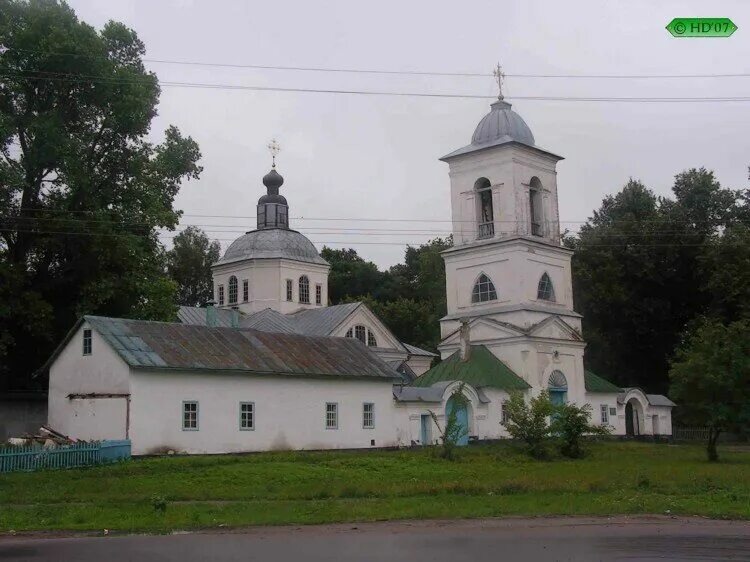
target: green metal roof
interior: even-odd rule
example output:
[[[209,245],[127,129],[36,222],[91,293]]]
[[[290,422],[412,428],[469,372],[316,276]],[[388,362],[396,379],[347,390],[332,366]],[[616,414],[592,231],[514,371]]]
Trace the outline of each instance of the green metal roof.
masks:
[[[600,393],[621,393],[623,389],[606,380],[600,377],[591,371],[585,370],[584,374],[585,380],[585,388],[587,392]]]
[[[476,387],[486,386],[508,391],[517,390],[525,390],[531,387],[493,354],[483,345],[471,346],[471,353],[468,361],[462,361],[458,351],[445,360],[433,367],[415,380],[411,385],[421,387],[428,387],[438,382],[459,380]]]

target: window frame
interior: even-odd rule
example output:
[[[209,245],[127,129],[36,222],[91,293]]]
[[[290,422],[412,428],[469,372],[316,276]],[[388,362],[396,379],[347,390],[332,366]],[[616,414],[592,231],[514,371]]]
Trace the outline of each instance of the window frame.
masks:
[[[301,275],[298,280],[298,299],[299,303],[304,304],[310,304],[310,283],[308,275]]]
[[[506,424],[509,420],[509,415],[507,409],[507,401],[503,401],[502,403],[501,401],[501,424]]]
[[[377,347],[377,338],[375,334],[369,329],[367,329],[367,341],[366,345],[369,347]]]
[[[255,420],[256,416],[255,403],[252,401],[239,401],[239,431],[255,431]],[[249,427],[243,427],[243,414],[248,414],[242,410],[246,406],[250,406],[250,418],[251,422]]]
[[[286,279],[286,302],[293,302],[293,280],[291,279]]]
[[[362,412],[362,425],[363,429],[375,429],[375,403],[371,402],[364,402]],[[369,414],[370,420],[370,424],[368,425],[366,420],[368,415],[367,409],[368,405],[370,408]]]
[[[338,417],[338,402],[325,402],[325,430],[339,430]],[[332,406],[333,408],[332,413],[333,415],[334,425],[329,425],[329,415],[331,412],[328,408]]]
[[[543,300],[541,301],[556,303],[556,297],[554,287],[551,278],[547,272],[544,272],[540,278],[537,287],[537,300]],[[544,288],[542,287],[544,282]]]
[[[366,326],[360,324],[355,326],[354,327],[353,335],[354,333],[354,338],[358,340],[365,345],[367,345],[367,333],[368,331]],[[358,334],[361,332],[363,336],[360,338]]]
[[[228,304],[233,305],[237,304],[238,300],[238,280],[236,276],[232,275],[228,281]]]
[[[82,356],[91,356],[93,351],[93,334],[91,328],[87,328],[83,330],[82,337]]]
[[[322,284],[318,283],[316,283],[315,288],[315,304],[318,305],[322,305]]]
[[[609,424],[609,405],[607,404],[601,404],[600,407],[600,419],[602,424]]]
[[[471,296],[471,304],[480,304],[498,300],[496,287],[495,287],[494,283],[488,275],[482,272],[477,277],[472,287]],[[482,297],[487,294],[486,298]]]
[[[183,431],[199,431],[199,401],[195,400],[182,400],[182,421],[181,425]],[[195,427],[186,427],[186,422],[187,420],[185,416],[188,413],[185,406],[195,404]]]
[[[243,283],[243,302],[246,303],[249,301],[249,280],[244,278]]]
[[[224,299],[225,295],[224,290],[224,286],[225,285],[222,284],[218,285],[218,293],[217,298],[219,307],[224,305]]]

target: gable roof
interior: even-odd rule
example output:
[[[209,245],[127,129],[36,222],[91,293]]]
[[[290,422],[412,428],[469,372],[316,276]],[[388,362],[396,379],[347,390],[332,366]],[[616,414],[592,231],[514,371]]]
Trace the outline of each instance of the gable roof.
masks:
[[[437,354],[428,351],[406,343],[402,343],[402,344],[410,355],[414,356],[437,357]]]
[[[206,325],[206,308],[186,306],[179,306],[177,313],[177,317],[180,322],[184,324],[195,325]],[[222,309],[216,308],[216,326],[231,327],[231,321],[232,311],[228,309]]]
[[[194,371],[237,372],[260,374],[349,377],[386,380],[390,382],[401,377],[357,339],[335,338],[319,338],[294,334],[272,333],[243,328],[210,327],[177,323],[157,322],[90,316],[84,316],[65,340],[69,340],[84,320],[108,343],[129,366],[136,369]]]
[[[469,361],[461,361],[459,350],[417,378],[412,384],[418,387],[432,386],[435,382],[461,380],[475,387],[488,386],[508,391],[517,390],[525,390],[531,387],[483,345],[472,345]]]
[[[287,333],[298,333],[294,324],[286,316],[271,308],[267,308],[251,315],[242,316],[240,320],[240,326],[244,328],[250,328],[268,332]]]
[[[623,389],[606,380],[600,377],[591,371],[586,369],[584,372],[585,389],[587,392],[598,393],[621,393]]]
[[[328,335],[342,322],[358,308],[363,305],[361,302],[349,303],[331,306],[312,309],[304,309],[288,315],[287,316],[296,326],[298,333],[310,335]]]

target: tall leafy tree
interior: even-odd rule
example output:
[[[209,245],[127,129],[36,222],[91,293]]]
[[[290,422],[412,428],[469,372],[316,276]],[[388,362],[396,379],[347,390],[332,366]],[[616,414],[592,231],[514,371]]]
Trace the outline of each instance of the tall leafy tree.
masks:
[[[219,241],[211,242],[206,235],[199,227],[189,226],[173,239],[173,248],[167,252],[167,270],[171,278],[177,285],[177,301],[180,305],[191,306],[200,306],[212,299],[213,291],[211,266],[219,260],[221,248]]]
[[[717,442],[721,433],[727,431],[750,431],[750,320],[739,321],[726,325],[715,319],[703,319],[695,321],[678,349],[670,369],[671,388],[670,392],[674,400],[678,402],[683,419],[689,423],[708,427],[707,455],[710,461],[718,461]]]
[[[146,49],[134,31],[117,22],[108,22],[100,32],[79,20],[67,4],[53,0],[0,0],[0,38],[9,49],[0,59],[0,276],[12,283],[5,289],[15,305],[0,308],[0,354],[0,375],[7,382],[11,373],[23,380],[45,360],[54,345],[82,312],[167,319],[173,315],[175,287],[164,272],[164,255],[156,234],[159,228],[174,229],[180,215],[172,206],[182,181],[200,175],[198,145],[173,127],[168,128],[160,145],[146,140],[160,94],[156,75],[145,71],[141,58]],[[24,303],[34,311],[32,319]]]
[[[711,172],[702,168],[688,170],[675,176],[672,198],[658,198],[640,182],[632,180],[616,195],[605,198],[601,206],[575,237],[566,237],[566,243],[577,250],[573,258],[574,292],[577,308],[584,316],[584,335],[588,341],[587,360],[593,368],[625,386],[641,386],[652,391],[667,392],[669,360],[687,324],[697,316],[715,309],[740,306],[736,297],[732,303],[714,293],[719,286],[728,295],[743,294],[739,278],[731,279],[717,272],[741,268],[742,248],[736,244],[743,213],[747,212],[747,192],[722,188]]]
[[[324,246],[320,254],[331,266],[329,277],[329,298],[333,304],[337,304],[346,299],[354,299],[368,295],[378,298],[382,297],[384,275],[373,262],[366,261],[358,255],[357,251],[351,248],[345,249],[334,249]]]

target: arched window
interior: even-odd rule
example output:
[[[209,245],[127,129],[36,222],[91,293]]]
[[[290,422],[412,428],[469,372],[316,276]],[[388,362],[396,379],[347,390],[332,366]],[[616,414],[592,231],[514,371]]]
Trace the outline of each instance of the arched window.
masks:
[[[228,301],[230,305],[237,303],[238,293],[238,279],[234,276],[229,277],[228,290]]]
[[[355,337],[365,345],[375,347],[377,346],[377,340],[374,333],[363,325],[357,325],[347,330],[345,337],[349,338],[353,338]]]
[[[299,302],[309,304],[310,302],[310,294],[309,281],[308,276],[304,275],[299,278]]]
[[[497,299],[497,294],[494,285],[488,276],[487,277],[483,272],[477,279],[474,285],[472,293],[472,303],[476,303],[485,302]]]
[[[553,285],[549,275],[545,272],[540,279],[538,285],[537,299],[555,302],[555,294]]]
[[[474,188],[477,193],[478,207],[478,239],[494,237],[494,211],[493,206],[491,184],[489,180],[483,177],[478,179],[475,183]]]
[[[377,340],[375,335],[372,331],[368,330],[367,341],[367,345],[373,347],[377,347]]]
[[[533,177],[530,182],[529,199],[529,208],[530,226],[531,234],[535,236],[543,236],[543,213],[542,190],[542,185],[540,181],[537,177]]]

